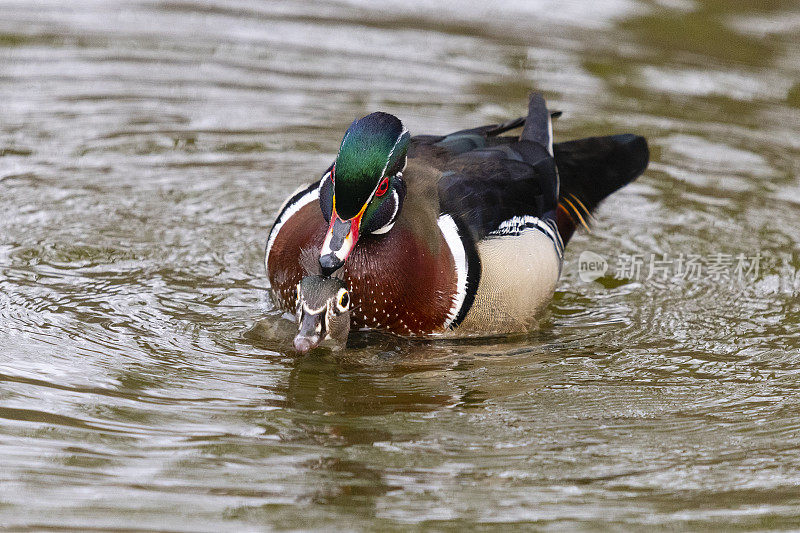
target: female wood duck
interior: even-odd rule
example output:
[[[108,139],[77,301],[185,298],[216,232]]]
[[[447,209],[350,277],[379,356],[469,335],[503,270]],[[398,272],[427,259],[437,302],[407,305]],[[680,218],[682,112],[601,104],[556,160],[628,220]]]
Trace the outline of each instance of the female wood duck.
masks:
[[[551,299],[561,270],[564,244],[604,198],[639,176],[647,166],[649,154],[645,138],[630,134],[596,137],[552,144],[552,118],[541,95],[530,96],[528,116],[502,124],[485,126],[440,136],[411,136],[397,117],[377,111],[353,122],[346,132],[336,159],[317,182],[301,188],[284,203],[268,236],[265,262],[275,302],[286,311],[296,311],[299,281],[305,276],[300,255],[312,248],[323,276],[337,272],[349,289],[349,315],[355,327],[382,330],[405,336],[489,334],[528,330]],[[520,136],[501,135],[522,126]]]

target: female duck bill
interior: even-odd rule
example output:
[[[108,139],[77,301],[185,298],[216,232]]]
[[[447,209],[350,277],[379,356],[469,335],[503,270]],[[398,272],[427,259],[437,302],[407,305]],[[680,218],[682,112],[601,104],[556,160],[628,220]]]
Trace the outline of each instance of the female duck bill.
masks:
[[[299,332],[295,337],[293,342],[295,350],[301,354],[304,354],[317,347],[325,337],[327,333],[325,329],[325,322],[326,308],[316,313],[308,312],[307,308],[301,303],[301,315],[299,321]]]

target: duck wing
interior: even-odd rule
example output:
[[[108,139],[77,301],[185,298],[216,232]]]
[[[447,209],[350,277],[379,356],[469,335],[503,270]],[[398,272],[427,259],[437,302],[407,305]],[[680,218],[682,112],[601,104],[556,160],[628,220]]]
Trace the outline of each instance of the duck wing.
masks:
[[[528,216],[544,219],[553,216],[557,203],[557,177],[554,159],[540,145],[527,141],[519,141],[510,145],[493,149],[474,150],[452,159],[446,166],[438,182],[438,197],[441,212],[450,215],[468,229],[474,241],[480,241],[496,230],[505,222],[515,218]]]

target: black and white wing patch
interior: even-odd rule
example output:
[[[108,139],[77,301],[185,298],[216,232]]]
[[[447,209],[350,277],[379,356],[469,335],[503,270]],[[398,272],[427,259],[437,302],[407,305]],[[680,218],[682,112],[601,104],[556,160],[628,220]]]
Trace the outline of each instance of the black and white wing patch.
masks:
[[[552,218],[548,218],[542,219],[534,216],[526,215],[524,216],[516,216],[501,223],[496,229],[489,233],[489,237],[500,236],[519,236],[524,232],[530,230],[540,231],[552,241],[559,260],[559,266],[563,259],[564,245],[555,222]]]

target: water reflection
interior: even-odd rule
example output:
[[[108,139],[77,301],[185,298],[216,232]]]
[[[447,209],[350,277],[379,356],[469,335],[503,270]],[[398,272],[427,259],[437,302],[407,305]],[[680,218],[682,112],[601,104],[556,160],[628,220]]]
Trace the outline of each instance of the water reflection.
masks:
[[[286,396],[287,406],[293,409],[343,415],[356,414],[369,416],[406,411],[428,411],[454,404],[457,400],[452,390],[447,366],[430,363],[416,369],[399,368],[390,363],[382,365],[378,362],[355,364],[333,358],[306,357],[296,361],[290,373]]]

